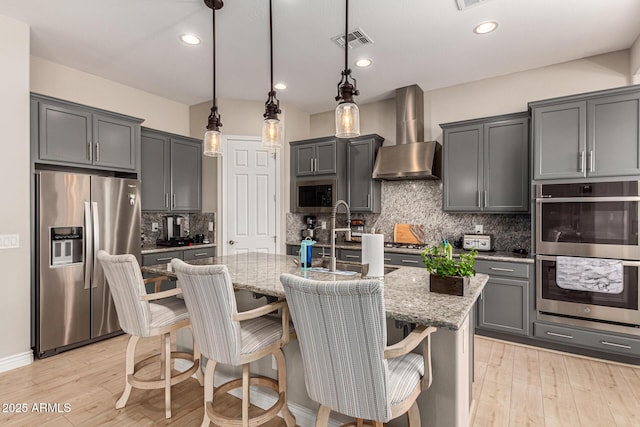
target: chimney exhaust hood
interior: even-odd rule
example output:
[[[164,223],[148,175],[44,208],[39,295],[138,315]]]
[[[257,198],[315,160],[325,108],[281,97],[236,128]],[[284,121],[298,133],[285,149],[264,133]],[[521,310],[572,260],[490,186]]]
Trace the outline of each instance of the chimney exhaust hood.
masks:
[[[441,174],[441,145],[435,141],[424,142],[424,111],[423,92],[419,86],[413,85],[407,87],[396,89],[396,145],[383,146],[379,148],[373,172],[373,178],[385,180],[428,179],[439,179]]]

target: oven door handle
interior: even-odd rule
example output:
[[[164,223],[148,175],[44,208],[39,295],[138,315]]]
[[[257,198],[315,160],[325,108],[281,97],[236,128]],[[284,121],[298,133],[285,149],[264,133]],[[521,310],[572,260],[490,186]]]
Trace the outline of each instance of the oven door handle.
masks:
[[[628,267],[640,267],[640,261],[620,260],[622,261],[622,265]],[[558,256],[540,255],[536,255],[536,259],[538,260],[545,261],[556,261],[557,257]],[[581,257],[584,258],[599,258],[597,257]]]
[[[640,202],[640,196],[625,196],[603,197],[562,197],[554,198],[547,195],[543,195],[536,198],[536,203],[578,203],[601,202]]]

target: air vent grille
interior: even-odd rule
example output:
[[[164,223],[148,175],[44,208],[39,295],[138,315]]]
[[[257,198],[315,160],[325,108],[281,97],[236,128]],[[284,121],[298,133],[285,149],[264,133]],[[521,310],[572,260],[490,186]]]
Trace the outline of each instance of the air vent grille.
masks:
[[[373,40],[360,28],[356,28],[347,34],[348,43],[350,48],[356,48],[361,47],[367,45],[373,44]],[[344,48],[345,43],[345,39],[344,35],[339,35],[331,38],[331,40],[335,43],[341,48]]]
[[[455,0],[458,8],[461,11],[467,8],[478,5],[485,2],[490,0]]]

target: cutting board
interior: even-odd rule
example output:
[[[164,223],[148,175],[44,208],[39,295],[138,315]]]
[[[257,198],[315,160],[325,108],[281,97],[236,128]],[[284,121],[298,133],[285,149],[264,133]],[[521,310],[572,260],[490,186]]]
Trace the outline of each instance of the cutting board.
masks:
[[[424,226],[421,224],[394,224],[394,243],[415,244],[424,244]]]

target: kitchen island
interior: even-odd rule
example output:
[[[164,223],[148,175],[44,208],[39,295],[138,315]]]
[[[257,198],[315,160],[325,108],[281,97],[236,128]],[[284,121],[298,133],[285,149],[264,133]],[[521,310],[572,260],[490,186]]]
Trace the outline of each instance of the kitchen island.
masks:
[[[438,331],[432,335],[433,382],[430,389],[422,393],[418,400],[423,426],[468,426],[471,406],[471,386],[473,363],[473,345],[472,316],[474,304],[488,279],[487,275],[479,274],[472,278],[468,296],[458,297],[429,292],[429,275],[424,268],[401,267],[385,275],[384,284],[385,307],[388,319],[388,331],[389,345],[403,338],[393,327],[394,321],[438,327]],[[194,260],[188,262],[194,265],[223,264],[227,266],[235,288],[276,298],[284,298],[285,294],[279,278],[282,273],[288,273],[316,280],[336,281],[357,279],[360,275],[341,275],[320,272],[304,271],[295,264],[293,256],[251,253]],[[284,348],[287,361],[289,396],[292,410],[298,419],[298,425],[313,425],[304,416],[304,408],[311,408],[313,412],[318,407],[306,395],[298,343],[293,341]],[[167,263],[154,266],[144,266],[143,271],[150,273],[173,275]],[[257,365],[257,373],[268,376],[274,376],[270,366]],[[401,417],[388,425],[406,425],[406,420]],[[245,309],[239,300],[239,310]]]

